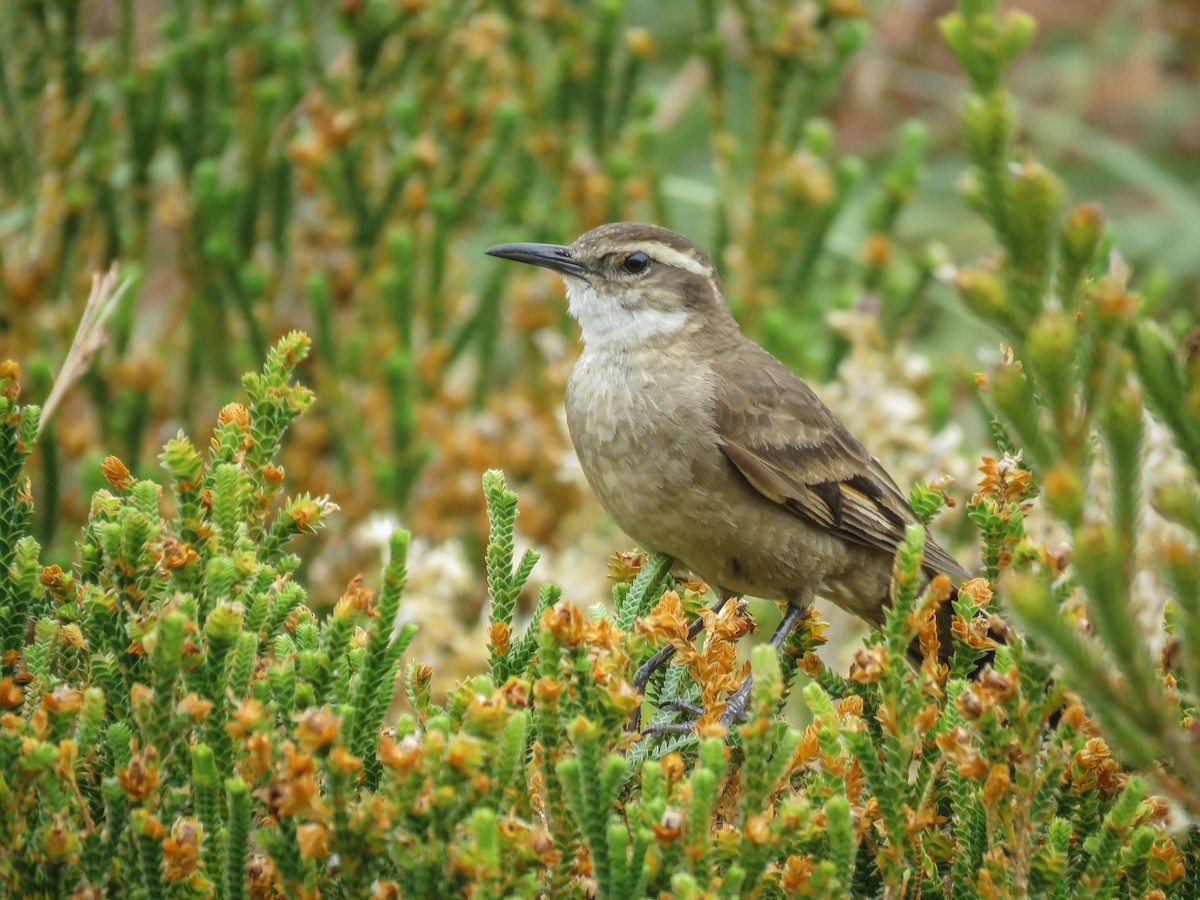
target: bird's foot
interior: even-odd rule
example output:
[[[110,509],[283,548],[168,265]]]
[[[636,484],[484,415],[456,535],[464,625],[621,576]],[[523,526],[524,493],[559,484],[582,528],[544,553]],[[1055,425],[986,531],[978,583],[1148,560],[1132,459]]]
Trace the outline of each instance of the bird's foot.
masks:
[[[747,676],[741,687],[727,699],[725,708],[720,717],[720,723],[728,729],[736,722],[740,722],[744,720],[752,686],[753,680],[751,676]]]
[[[663,647],[643,663],[636,672],[633,681],[634,687],[643,694],[654,673],[671,659],[677,653],[674,645],[669,644]],[[704,616],[698,616],[690,624],[688,630],[688,639],[693,641],[704,628]],[[638,731],[641,717],[640,705],[631,715],[628,727],[629,731]],[[730,597],[722,595],[710,608],[714,614],[719,614]]]
[[[704,708],[698,704],[679,698],[673,698],[660,703],[660,709],[671,710],[687,713],[691,718],[675,722],[664,722],[653,724],[641,731],[641,737],[652,737],[689,734],[694,730],[699,719],[704,713]]]
[[[676,698],[662,702],[661,708],[688,713],[692,718],[675,722],[664,722],[651,725],[640,732],[643,737],[677,736],[692,733],[695,729],[698,721],[705,711],[702,706],[683,699]],[[720,717],[720,724],[728,730],[734,723],[743,721],[750,691],[750,678],[727,700],[725,708]]]

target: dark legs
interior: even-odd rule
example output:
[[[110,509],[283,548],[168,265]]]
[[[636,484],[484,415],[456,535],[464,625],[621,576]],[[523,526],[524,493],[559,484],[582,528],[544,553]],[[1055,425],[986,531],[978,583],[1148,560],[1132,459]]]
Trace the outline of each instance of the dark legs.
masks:
[[[739,689],[727,699],[725,708],[720,718],[721,724],[728,728],[742,717],[747,706],[753,683],[752,677],[747,677]],[[788,605],[778,626],[768,642],[777,651],[798,622],[803,618],[806,607]],[[651,727],[643,733],[648,735],[681,734],[691,732],[695,722],[674,722]],[[698,715],[702,711],[688,708],[688,704],[673,704],[679,708],[684,708]]]
[[[720,718],[721,723],[727,728],[741,718],[747,705],[753,682],[752,676],[748,676],[740,688],[727,699],[725,709]],[[789,634],[804,615],[805,611],[803,607],[788,605],[781,621],[769,640],[770,644],[777,652]]]
[[[668,644],[657,652],[641,665],[635,674],[634,685],[640,693],[644,693],[645,688],[655,671],[670,660],[676,652],[674,645]],[[704,621],[702,616],[698,616],[689,626],[688,633],[689,640],[693,640],[703,630]],[[632,714],[629,727],[635,731],[639,728],[641,711],[639,706]],[[709,608],[713,612],[719,614],[729,597],[723,595]]]
[[[639,691],[643,691],[654,672],[672,658],[676,652],[676,648],[669,644],[657,652],[644,663],[635,674],[634,685]],[[689,640],[693,640],[704,627],[704,620],[699,615],[690,625],[688,631]],[[713,613],[719,613],[729,598],[723,596],[710,608]]]

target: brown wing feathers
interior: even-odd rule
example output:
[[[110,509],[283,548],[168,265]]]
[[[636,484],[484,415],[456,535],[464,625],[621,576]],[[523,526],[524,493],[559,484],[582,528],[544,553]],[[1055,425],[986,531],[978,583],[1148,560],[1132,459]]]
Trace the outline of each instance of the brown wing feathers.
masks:
[[[893,553],[903,539],[906,526],[919,521],[892,479],[798,377],[763,350],[761,365],[741,372],[727,383],[738,385],[717,400],[717,423],[723,451],[757,491],[815,525],[827,529],[847,541]],[[925,549],[925,569],[963,579],[969,574],[929,537]]]

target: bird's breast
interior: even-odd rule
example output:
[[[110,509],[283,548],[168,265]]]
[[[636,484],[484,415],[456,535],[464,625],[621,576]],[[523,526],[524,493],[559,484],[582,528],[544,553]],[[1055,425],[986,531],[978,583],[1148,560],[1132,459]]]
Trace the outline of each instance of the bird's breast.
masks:
[[[728,465],[716,442],[712,370],[692,358],[666,350],[607,353],[585,350],[572,370],[567,389],[566,407],[568,427],[585,475],[602,504],[626,533],[646,546],[667,550],[668,536],[661,533],[673,506],[694,505],[715,468]]]

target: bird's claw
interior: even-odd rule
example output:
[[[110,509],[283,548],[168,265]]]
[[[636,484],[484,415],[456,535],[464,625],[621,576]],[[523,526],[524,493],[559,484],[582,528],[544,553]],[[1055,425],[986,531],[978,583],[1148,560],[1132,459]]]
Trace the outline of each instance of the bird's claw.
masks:
[[[650,725],[640,732],[641,737],[655,737],[684,735],[694,732],[698,721],[705,711],[702,706],[681,698],[672,698],[661,703],[659,708],[689,713],[693,718],[676,722],[663,722]],[[730,697],[719,719],[720,724],[728,731],[735,722],[740,723],[746,720],[746,697],[739,692]]]

